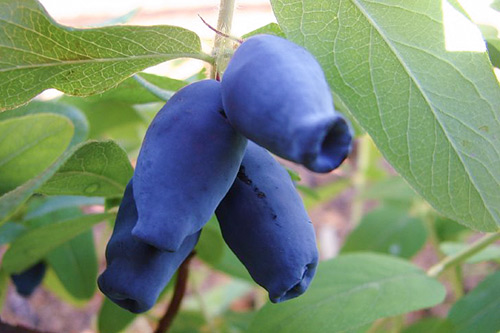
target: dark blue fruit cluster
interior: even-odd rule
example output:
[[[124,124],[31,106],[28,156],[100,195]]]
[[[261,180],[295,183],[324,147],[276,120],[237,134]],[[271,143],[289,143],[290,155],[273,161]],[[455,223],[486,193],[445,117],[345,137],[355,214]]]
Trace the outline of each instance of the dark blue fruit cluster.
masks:
[[[151,308],[177,269],[194,248],[204,225],[215,212],[224,239],[257,283],[268,291],[270,300],[275,303],[299,296],[307,289],[314,275],[318,261],[318,254],[313,226],[288,173],[271,155],[268,151],[289,160],[299,163],[316,172],[328,172],[339,166],[351,149],[352,133],[346,120],[334,110],[330,90],[320,66],[306,50],[282,38],[259,34],[245,41],[235,53],[221,82],[210,80],[196,82],[178,91],[159,112],[148,129],[138,159],[134,175],[126,189],[120,206],[113,233],[106,250],[107,268],[97,280],[101,291],[117,304],[133,312],[143,312]]]

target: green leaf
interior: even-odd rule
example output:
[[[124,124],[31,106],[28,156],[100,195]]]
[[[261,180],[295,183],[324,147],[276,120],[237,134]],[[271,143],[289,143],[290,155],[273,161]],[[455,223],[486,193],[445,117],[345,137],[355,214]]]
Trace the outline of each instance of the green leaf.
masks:
[[[189,57],[211,61],[211,57],[202,53],[200,39],[194,32],[179,27],[169,26],[116,26],[88,29],[74,29],[57,24],[36,0],[0,0],[0,53],[2,61],[0,65],[0,110],[9,109],[27,102],[45,89],[54,88],[72,95],[84,96],[102,92],[116,85],[136,72],[146,68],[174,58]]]
[[[493,260],[500,261],[500,245],[492,244],[471,257],[467,258],[466,263],[476,263]],[[442,252],[448,256],[454,255],[468,247],[468,245],[464,243],[450,242],[440,243],[440,248]]]
[[[55,175],[42,186],[39,192],[52,195],[74,195],[116,197],[122,196],[125,188],[133,173],[133,169],[125,151],[112,141],[107,141],[103,142],[90,142],[77,151],[57,172]]]
[[[68,208],[82,207],[83,206],[104,205],[104,199],[95,197],[73,196],[53,196],[51,197],[43,197],[41,198],[35,197],[30,200],[27,210],[24,216],[24,220],[28,220],[40,217],[49,213],[63,209]]]
[[[382,180],[371,185],[368,189],[361,193],[361,198],[368,200],[378,200],[387,204],[396,205],[409,208],[419,197],[407,184],[402,177],[396,176]]]
[[[9,276],[1,267],[0,269],[0,312],[2,312],[3,306],[7,296],[8,290]]]
[[[48,290],[52,293],[58,298],[62,301],[67,303],[77,308],[82,308],[89,303],[87,300],[80,300],[75,298],[70,294],[68,292],[63,285],[55,273],[49,265],[46,271],[43,283],[44,288]]]
[[[408,262],[401,259],[383,255],[373,254],[348,254],[320,263],[316,276],[306,293],[299,297],[281,304],[267,304],[258,313],[250,328],[249,332],[340,332],[353,330],[383,317],[393,316],[433,306],[443,301],[446,294],[445,288],[436,280],[428,277],[425,272]]]
[[[37,189],[54,174],[65,161],[72,156],[72,154],[80,148],[85,146],[85,144],[81,144],[76,146],[75,146],[68,150],[62,155],[49,167],[39,175],[31,179],[22,185],[0,197],[0,225],[6,222],[8,218],[16,212],[29,198],[35,191]]]
[[[472,233],[472,231],[452,220],[442,217],[436,217],[434,224],[434,228],[439,241],[441,242],[448,241],[457,241],[462,240],[468,235]]]
[[[81,104],[92,103],[92,104],[106,102],[118,102],[130,105],[133,104],[141,104],[157,102],[162,102],[163,100],[153,94],[142,85],[135,79],[132,77],[125,80],[115,87],[105,92],[84,98],[80,97],[64,96],[60,99],[65,102],[69,101],[77,105]],[[148,82],[158,87],[163,90],[174,92],[187,85],[187,81],[178,80],[162,76],[142,72],[137,74],[139,76]],[[101,111],[106,112],[106,109],[101,109]],[[80,101],[80,103],[74,102],[72,101]]]
[[[334,199],[341,193],[351,185],[351,181],[348,179],[339,179],[333,182],[314,188],[307,188],[303,186],[296,186],[304,195],[303,200],[305,206],[307,210],[313,209],[319,205],[323,204]]]
[[[488,54],[491,61],[492,65],[496,67],[500,67],[500,38],[498,38],[498,31],[495,27],[488,25],[478,25],[483,35],[483,37],[487,44],[486,45],[488,50]]]
[[[242,36],[243,39],[246,39],[252,36],[260,34],[266,34],[278,36],[283,38],[287,38],[286,37],[284,33],[281,29],[279,25],[275,23],[270,23],[257,29]]]
[[[274,12],[281,27],[289,39],[305,47],[313,53],[321,64],[332,88],[365,130],[370,134],[379,149],[396,170],[433,206],[441,213],[475,230],[494,231],[500,227],[500,126],[500,88],[494,75],[479,31],[460,11],[446,1],[372,1],[364,0],[342,1],[271,0]]]
[[[464,333],[468,332],[481,333],[498,332],[500,329],[500,317],[497,310],[500,309],[500,271],[489,276],[483,281],[473,290],[453,305],[448,314],[448,319],[454,324],[455,328],[454,332],[459,333]]]
[[[196,249],[198,257],[213,268],[229,275],[243,280],[253,282],[253,280],[244,266],[224,242],[218,223],[214,215],[205,226],[201,234],[199,242],[197,245]]]
[[[92,230],[88,230],[53,250],[46,256],[47,262],[52,268],[60,281],[67,291],[76,299],[91,299],[95,292],[98,268],[97,256],[96,254]]]
[[[118,333],[124,330],[137,316],[137,315],[122,308],[117,305],[111,301],[107,298],[105,298],[101,306],[98,317],[98,328],[99,332],[104,333]]]
[[[26,230],[26,228],[22,225],[18,223],[10,222],[6,223],[0,227],[0,245],[3,245],[11,242]]]
[[[169,332],[174,333],[197,333],[201,332],[210,331],[210,328],[204,326],[208,326],[202,313],[193,311],[180,311],[176,317]]]
[[[71,140],[73,135],[73,126],[69,119],[60,115],[50,114],[34,114],[0,121],[0,194],[8,192],[12,190],[40,173],[49,166],[64,152]]]
[[[410,258],[418,252],[425,244],[427,237],[427,232],[422,220],[409,216],[407,211],[399,208],[389,206],[385,206],[377,209],[365,215],[356,229],[349,234],[340,252],[343,253],[362,251],[368,251],[385,253],[406,258]]]
[[[453,325],[447,319],[441,318],[425,318],[406,328],[401,333],[423,333],[421,332],[430,333],[454,333]]]
[[[4,255],[2,266],[9,274],[14,273],[18,273],[29,267],[46,256],[49,252],[80,234],[94,225],[108,218],[114,217],[114,214],[104,213],[100,214],[88,215],[56,222],[51,224],[41,226],[30,230],[24,233],[15,240]]]
[[[494,0],[490,5],[490,7],[498,11],[500,11],[500,0]]]
[[[203,228],[200,238],[196,246],[196,253],[197,257],[207,263],[211,264],[215,264],[221,261],[224,254],[225,248],[226,246],[222,237],[219,229],[217,220],[215,216],[213,215],[207,224]]]
[[[66,104],[51,102],[43,102],[35,100],[24,106],[11,110],[0,113],[0,121],[9,118],[19,117],[31,114],[48,113],[56,114],[64,116],[70,119],[74,127],[74,134],[70,146],[80,143],[86,140],[89,132],[89,124],[84,114],[76,108]]]

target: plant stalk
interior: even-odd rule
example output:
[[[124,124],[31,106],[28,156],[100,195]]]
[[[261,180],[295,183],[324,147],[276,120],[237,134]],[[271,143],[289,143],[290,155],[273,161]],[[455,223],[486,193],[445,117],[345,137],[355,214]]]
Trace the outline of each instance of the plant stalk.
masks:
[[[234,41],[230,38],[225,37],[217,32],[215,38],[213,54],[216,62],[212,68],[211,75],[212,79],[220,79],[228,63],[231,56],[231,52],[227,52],[228,50],[232,51],[233,49]],[[225,35],[231,35],[231,31],[234,11],[235,4],[235,0],[221,0],[220,3],[219,13],[217,25],[217,31]]]
[[[488,234],[475,242],[469,245],[468,247],[452,256],[447,257],[433,266],[427,271],[427,275],[432,277],[436,277],[449,268],[456,266],[496,241],[500,239],[500,232],[496,232],[498,233]]]
[[[171,300],[166,312],[160,320],[156,329],[154,333],[163,333],[168,331],[172,324],[174,319],[178,312],[180,308],[181,303],[186,291],[187,282],[189,271],[189,264],[195,253],[191,252],[181,265],[178,270],[176,283],[174,293]]]

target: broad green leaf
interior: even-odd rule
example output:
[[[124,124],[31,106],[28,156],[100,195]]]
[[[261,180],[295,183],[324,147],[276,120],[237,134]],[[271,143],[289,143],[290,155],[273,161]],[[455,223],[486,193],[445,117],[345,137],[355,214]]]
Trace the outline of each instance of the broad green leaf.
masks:
[[[67,103],[73,105],[83,111],[89,122],[90,126],[89,139],[96,139],[109,138],[109,132],[110,130],[132,124],[135,124],[145,126],[144,120],[130,104],[121,101],[105,100],[94,102],[87,100],[87,98],[69,97],[65,97],[61,99],[64,103]]]
[[[386,253],[405,258],[410,258],[418,252],[425,244],[427,237],[427,232],[422,220],[409,216],[407,211],[396,207],[384,206],[373,211],[365,215],[356,229],[349,234],[340,252],[344,253],[362,251],[366,251]]]
[[[133,170],[126,153],[117,144],[112,141],[106,141],[104,142],[90,142],[77,151],[57,172],[55,175],[42,186],[39,192],[46,194],[57,195],[78,195],[112,197],[118,197],[123,194],[125,187],[132,176]]]
[[[60,99],[63,101],[78,104],[92,103],[92,104],[110,101],[124,103],[129,105],[134,104],[142,104],[156,102],[162,102],[162,100],[146,89],[135,79],[132,77],[125,80],[115,87],[105,92],[84,98],[81,97],[65,96]],[[139,76],[150,83],[164,90],[174,92],[187,85],[187,82],[157,75],[142,72],[137,74]],[[72,101],[80,101],[80,103],[74,102]],[[107,110],[103,109],[101,110],[105,112]]]
[[[111,301],[106,297],[103,302],[100,309],[98,317],[98,328],[99,332],[104,333],[118,333],[124,330],[137,316],[137,315],[122,308],[117,305]]]
[[[351,331],[356,329],[383,317],[393,316],[433,306],[443,301],[446,293],[445,288],[438,281],[428,277],[425,272],[408,262],[400,259],[384,255],[366,254],[344,254],[334,259],[320,263],[315,278],[306,293],[295,299],[279,304],[267,304],[258,313],[250,328],[249,332],[273,333],[288,332],[336,332]]]
[[[476,254],[466,259],[466,263],[476,263],[480,262],[493,260],[500,261],[500,245],[492,244],[482,250]],[[445,242],[440,244],[440,248],[442,252],[448,256],[454,255],[463,250],[467,248],[468,245],[464,243],[452,242]]]
[[[214,215],[204,227],[200,236],[200,238],[196,246],[196,253],[197,257],[207,263],[212,264],[220,262],[222,259],[226,246],[222,237],[219,229],[217,220],[215,216]]]
[[[361,198],[368,200],[377,200],[392,205],[397,205],[403,207],[409,207],[419,198],[415,191],[411,189],[402,177],[396,176],[379,181],[368,187],[365,191],[360,194]]]
[[[54,175],[54,174],[65,161],[72,156],[73,153],[85,145],[86,144],[81,144],[75,146],[68,150],[62,155],[51,165],[47,169],[37,176],[31,179],[22,185],[0,197],[0,225],[6,222],[8,218],[16,212],[42,184]]]
[[[178,314],[172,324],[172,326],[169,332],[174,333],[191,333],[206,332],[210,332],[210,328],[206,322],[204,317],[201,312],[191,311],[182,311],[178,313]]]
[[[455,333],[452,323],[446,319],[442,318],[425,318],[406,328],[401,333],[423,333],[421,332],[430,333]]]
[[[46,269],[46,273],[43,282],[43,286],[61,300],[77,308],[81,308],[85,307],[88,303],[88,301],[74,298],[66,289],[61,282],[54,271],[53,271],[50,266]]]
[[[6,223],[0,227],[0,245],[3,245],[11,242],[26,230],[26,228],[22,225],[18,223],[10,222]]]
[[[275,23],[270,23],[257,29],[242,36],[243,39],[246,39],[252,36],[260,34],[266,34],[278,36],[283,38],[287,38],[286,37],[284,33],[281,29],[279,25]]]
[[[76,299],[90,299],[94,295],[96,288],[98,265],[92,230],[88,230],[53,250],[46,256],[47,263],[51,266],[58,278],[67,291]]]
[[[440,242],[449,241],[458,241],[463,240],[472,233],[472,231],[460,224],[459,224],[452,220],[442,217],[437,217],[434,222],[434,228],[437,236]]]
[[[19,117],[26,115],[44,113],[50,113],[64,116],[70,119],[74,127],[74,134],[70,146],[80,143],[86,140],[89,132],[89,124],[84,114],[76,108],[66,104],[53,102],[43,102],[34,100],[26,105],[18,108],[0,113],[0,121],[4,119]]]
[[[49,166],[64,152],[71,140],[73,135],[73,126],[69,119],[60,115],[50,114],[34,114],[0,121],[0,194],[8,192],[12,190],[40,173]]]
[[[205,226],[201,234],[199,242],[196,248],[197,256],[206,263],[215,269],[232,276],[243,280],[253,282],[247,270],[225,243],[221,233],[215,216],[213,216]]]
[[[500,318],[499,314],[500,304],[500,270],[494,274],[489,276],[474,289],[464,297],[454,304],[450,310],[447,318],[454,324],[454,333],[464,333],[468,332],[481,333],[500,332]]]
[[[71,95],[84,96],[102,92],[116,85],[136,72],[146,68],[174,58],[188,57],[211,61],[211,57],[202,53],[200,39],[194,32],[179,27],[167,26],[116,26],[88,29],[75,29],[57,24],[36,0],[0,0],[0,7],[0,78],[0,110],[8,109],[25,103],[44,90],[52,87]]]
[[[39,217],[52,212],[66,208],[75,207],[89,206],[96,205],[104,205],[104,201],[103,198],[94,197],[74,196],[50,196],[52,197],[33,198],[30,202],[24,217],[25,220],[28,220]]]
[[[114,216],[114,214],[104,213],[102,214],[87,215],[57,222],[32,229],[24,233],[13,242],[3,257],[2,267],[9,273],[18,273],[29,267],[48,254],[49,252],[87,230],[96,224]]]
[[[492,26],[486,25],[478,25],[483,35],[484,40],[485,39],[489,57],[493,66],[500,67],[500,39],[498,36],[498,32],[496,28]]]
[[[308,188],[301,186],[297,188],[304,194],[303,199],[304,204],[307,210],[313,209],[319,205],[327,202],[334,199],[341,193],[351,185],[351,181],[347,179],[340,179],[330,183],[314,188],[310,188],[309,187],[310,191],[307,190]]]
[[[9,275],[2,269],[0,267],[0,312],[2,312],[3,307],[5,300],[7,296],[9,279]]]
[[[253,289],[254,284],[249,284],[248,282],[236,279],[227,282],[213,287],[209,289],[201,291],[199,296],[194,296],[187,298],[183,301],[183,308],[189,310],[200,309],[200,302],[199,298],[201,297],[205,307],[204,312],[207,317],[212,319],[222,315],[228,310],[233,302],[250,293]],[[206,279],[206,272],[201,272],[200,280],[203,281]]]
[[[322,66],[333,90],[372,138],[385,157],[402,176],[433,206],[444,215],[475,230],[494,231],[500,227],[500,126],[500,88],[494,75],[479,31],[464,15],[447,1],[362,0],[342,1],[271,0],[274,12],[281,27],[289,39],[305,47],[314,54]]]

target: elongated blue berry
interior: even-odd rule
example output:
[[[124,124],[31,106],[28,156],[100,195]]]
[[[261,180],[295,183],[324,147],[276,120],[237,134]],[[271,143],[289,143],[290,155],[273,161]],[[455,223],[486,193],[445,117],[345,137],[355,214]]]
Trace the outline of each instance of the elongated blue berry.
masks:
[[[270,300],[275,303],[296,297],[305,292],[314,275],[318,261],[318,255],[314,230],[301,200],[287,171],[263,148],[253,143],[249,142],[238,176],[230,190],[218,207],[216,213],[224,239],[228,245],[247,269],[254,280],[268,291]]]
[[[236,175],[243,156],[247,140],[232,128],[223,111],[221,98],[220,83],[214,80],[204,80],[192,84],[178,91],[159,112],[148,129],[138,159],[134,177],[134,192],[139,218],[132,235],[162,250],[177,251],[186,237],[198,232],[209,219],[218,204],[229,189]]]
[[[39,286],[43,279],[45,275],[46,269],[46,264],[41,261],[36,264],[32,266],[24,271],[18,274],[12,274],[11,278],[16,288],[17,293],[25,297],[29,297],[33,293],[37,286]]]
[[[199,237],[200,231],[187,237],[176,252],[162,251],[138,240],[132,236],[131,231],[137,221],[137,211],[133,195],[133,186],[131,180],[127,187],[119,209],[112,236],[107,246],[106,251],[107,268],[98,279],[98,285],[101,291],[114,302],[120,306],[134,313],[140,313],[148,310],[155,304],[158,297],[178,268],[194,248]]]
[[[248,39],[237,49],[224,74],[222,81],[222,90],[223,104],[228,118],[235,128],[249,139],[264,147],[273,153],[286,159],[299,163],[316,172],[328,172],[339,166],[350,152],[352,136],[348,123],[334,108],[330,90],[320,66],[313,56],[303,48],[283,38],[267,35],[258,35]]]

